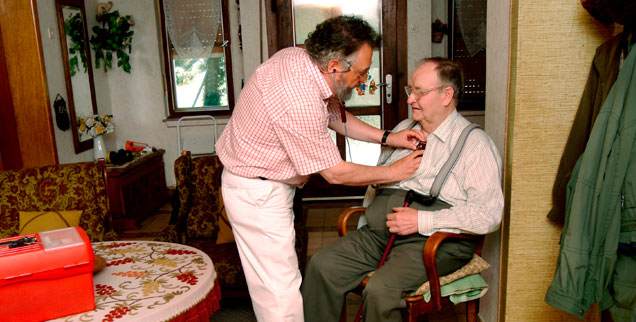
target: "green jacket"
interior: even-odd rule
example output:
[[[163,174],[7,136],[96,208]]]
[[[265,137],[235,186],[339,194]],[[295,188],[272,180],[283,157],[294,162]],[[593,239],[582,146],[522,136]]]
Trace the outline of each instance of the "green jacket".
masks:
[[[572,127],[561,158],[552,193],[553,207],[548,214],[548,218],[563,225],[565,214],[565,209],[567,185],[570,179],[575,164],[585,149],[593,125],[598,114],[616,79],[618,74],[623,45],[628,34],[623,32],[606,41],[597,48],[588,77]]]
[[[624,62],[617,79],[602,107],[593,126],[585,151],[576,164],[567,188],[566,215],[555,276],[546,294],[545,302],[582,319],[592,303],[600,303],[601,311],[614,304],[610,289],[617,258],[617,250],[621,228],[621,197],[636,137],[636,50],[632,50]]]

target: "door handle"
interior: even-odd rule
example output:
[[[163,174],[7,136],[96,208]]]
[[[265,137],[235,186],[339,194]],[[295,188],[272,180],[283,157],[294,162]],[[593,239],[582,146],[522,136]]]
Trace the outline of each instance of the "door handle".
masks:
[[[386,101],[387,105],[392,103],[392,75],[388,73],[385,77],[385,81],[386,82],[375,85],[378,87],[386,86],[385,93]]]

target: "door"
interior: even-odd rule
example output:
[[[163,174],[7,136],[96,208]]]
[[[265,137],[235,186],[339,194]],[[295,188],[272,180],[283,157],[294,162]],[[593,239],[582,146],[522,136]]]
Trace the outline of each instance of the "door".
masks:
[[[277,50],[291,46],[302,47],[308,33],[314,30],[317,24],[331,17],[339,15],[354,15],[364,18],[382,37],[382,47],[375,50],[367,82],[355,89],[351,99],[346,102],[347,109],[354,115],[363,121],[375,127],[386,129],[391,129],[401,120],[407,117],[406,93],[398,90],[408,84],[407,73],[407,58],[405,54],[397,55],[406,52],[406,0],[389,1],[384,0],[275,0],[266,2],[269,56],[273,55]],[[332,136],[337,145],[344,160],[360,164],[375,165],[380,153],[380,145],[353,140],[332,132]],[[304,198],[326,198],[356,196],[363,196],[367,187],[352,187],[328,184],[320,175],[314,175],[303,190]]]
[[[21,169],[22,165],[18,137],[10,86],[6,64],[5,56],[3,46],[0,46],[0,133],[0,137],[4,138],[4,142],[0,147],[0,171],[5,170]],[[2,34],[0,29],[0,44],[2,44]]]

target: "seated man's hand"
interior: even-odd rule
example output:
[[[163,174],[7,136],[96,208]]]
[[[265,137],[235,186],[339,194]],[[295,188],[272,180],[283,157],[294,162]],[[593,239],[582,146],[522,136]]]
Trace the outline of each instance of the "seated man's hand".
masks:
[[[405,207],[395,207],[393,209],[394,213],[387,214],[387,220],[386,224],[388,228],[391,233],[395,233],[399,235],[408,235],[413,234],[418,232],[418,213],[416,209]]]
[[[399,148],[405,148],[413,150],[416,150],[416,147],[419,141],[424,141],[427,139],[422,132],[417,130],[405,129],[398,132],[392,133],[387,137],[387,145]]]

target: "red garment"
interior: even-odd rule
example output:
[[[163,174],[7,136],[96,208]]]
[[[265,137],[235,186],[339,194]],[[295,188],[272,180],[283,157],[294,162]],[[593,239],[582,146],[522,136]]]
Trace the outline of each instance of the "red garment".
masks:
[[[332,92],[319,69],[312,61],[304,49],[298,48],[287,48],[278,52],[258,68],[242,90],[229,122],[216,145],[216,150],[225,168],[234,174],[248,178],[261,177],[296,185],[302,185],[308,180],[309,175],[334,166],[342,160],[335,144],[331,138],[328,129],[329,121],[339,119],[339,110],[328,108],[325,100],[331,96]]]

